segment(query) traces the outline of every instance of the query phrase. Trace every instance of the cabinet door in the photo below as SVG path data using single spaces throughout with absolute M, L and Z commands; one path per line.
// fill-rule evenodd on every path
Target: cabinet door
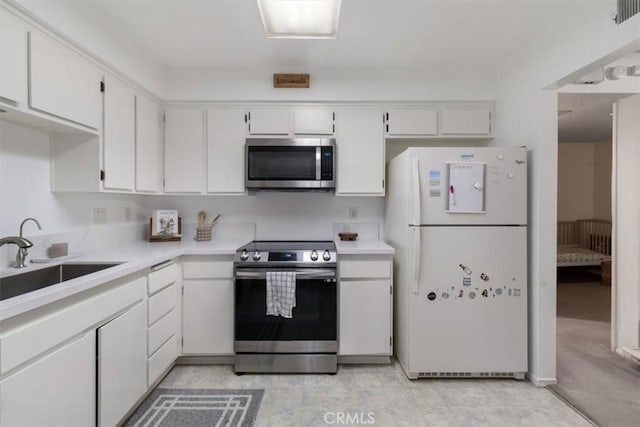
M 386 119 L 387 123 L 386 128 L 387 135 L 392 136 L 421 136 L 436 135 L 438 130 L 437 127 L 437 111 L 434 109 L 396 109 L 387 111 Z
M 203 111 L 198 109 L 171 109 L 165 111 L 165 192 L 184 192 L 201 193 L 203 188 L 204 169 L 203 148 L 204 139 L 203 126 Z
M 233 280 L 184 280 L 183 311 L 183 354 L 233 354 L 233 340 L 234 320 L 233 315 L 234 299 Z
M 102 99 L 100 88 L 100 83 L 102 76 L 101 70 L 94 64 L 66 46 L 44 34 L 34 30 L 29 33 L 30 46 L 29 51 L 29 107 L 96 129 L 100 128 Z
M 252 109 L 249 113 L 249 135 L 289 135 L 289 118 L 290 110 L 283 108 L 260 108 L 258 109 Z
M 333 135 L 335 130 L 334 125 L 334 120 L 335 114 L 333 110 L 329 109 L 311 108 L 305 109 L 294 109 L 294 134 L 299 135 Z
M 207 115 L 208 119 L 207 146 L 207 191 L 211 193 L 245 193 L 245 150 L 244 111 L 239 109 L 227 108 L 208 109 Z
M 98 426 L 115 426 L 145 392 L 147 385 L 146 370 L 147 366 L 146 339 L 145 304 L 140 303 L 131 309 L 98 329 L 97 333 L 98 339 Z
M 96 397 L 95 333 L 91 331 L 80 338 L 69 343 L 11 376 L 0 382 L 0 426 L 5 427 L 21 427 L 25 426 L 36 427 L 80 427 L 95 425 Z
M 162 155 L 161 147 L 159 106 L 152 100 L 142 95 L 136 95 L 136 152 L 135 156 L 136 186 L 136 191 L 143 192 L 150 192 L 155 193 L 160 191 L 161 183 L 162 179 L 161 175 Z
M 27 103 L 27 28 L 26 23 L 9 12 L 0 8 L 0 101 L 6 100 L 18 103 Z
M 384 141 L 382 117 L 382 111 L 377 109 L 357 108 L 341 109 L 337 114 L 337 185 L 336 194 L 341 195 L 384 195 Z
M 339 350 L 339 355 L 391 355 L 391 284 L 389 280 L 373 281 L 347 281 L 343 280 L 340 284 Z
M 441 133 L 444 135 L 489 135 L 491 132 L 491 110 L 487 108 L 481 109 L 470 109 L 443 109 L 441 113 Z
M 104 168 L 105 172 L 104 189 L 133 191 L 134 187 L 135 169 L 135 95 L 134 90 L 120 80 L 110 75 L 105 75 L 104 107 L 103 144 Z

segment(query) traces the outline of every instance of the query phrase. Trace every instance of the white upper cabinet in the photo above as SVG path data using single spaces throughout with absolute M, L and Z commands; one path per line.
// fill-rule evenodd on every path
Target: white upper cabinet
M 248 114 L 248 130 L 250 135 L 276 135 L 285 136 L 289 134 L 290 127 L 289 124 L 289 109 L 283 108 L 257 108 L 251 110 Z
M 28 67 L 27 52 L 27 24 L 17 17 L 0 7 L 0 102 L 9 101 L 18 104 L 26 104 L 27 100 L 27 71 Z
M 102 71 L 95 65 L 73 50 L 39 31 L 34 30 L 29 33 L 30 48 L 29 53 L 29 104 L 31 108 L 44 112 L 96 129 L 100 127 L 102 115 L 101 113 L 102 95 L 100 91 L 100 83 L 102 79 Z
M 158 104 L 143 95 L 138 94 L 136 97 L 136 131 L 135 154 L 135 189 L 139 192 L 148 192 L 155 193 L 160 191 L 162 180 L 161 170 L 162 160 L 162 155 L 160 133 L 160 113 Z
M 252 136 L 299 136 L 312 135 L 316 136 L 325 135 L 333 135 L 335 132 L 335 115 L 334 110 L 330 108 L 312 107 L 263 107 L 251 109 L 247 116 L 248 126 L 248 134 Z
M 245 151 L 244 110 L 236 108 L 217 108 L 208 110 L 207 115 L 208 124 L 207 129 L 207 192 L 212 193 L 245 194 L 245 177 L 244 155 Z
M 293 110 L 293 119 L 294 129 L 293 133 L 296 135 L 333 135 L 335 131 L 335 123 L 334 125 L 335 114 L 332 109 L 310 108 L 302 108 Z
M 117 78 L 107 74 L 105 78 L 104 101 L 103 148 L 104 164 L 104 189 L 130 191 L 134 190 L 135 170 L 135 135 L 136 131 L 135 112 L 135 95 L 134 90 Z
M 491 108 L 443 108 L 441 112 L 441 133 L 444 135 L 491 135 Z
M 394 109 L 388 111 L 385 116 L 386 122 L 386 133 L 390 136 L 424 136 L 435 135 L 438 133 L 437 120 L 437 110 L 433 109 Z
M 165 181 L 164 190 L 169 193 L 174 192 L 199 193 L 203 192 L 204 174 L 204 112 L 199 109 L 166 109 L 165 114 L 165 164 L 164 177 Z
M 383 124 L 382 120 L 383 116 L 382 110 L 377 108 L 353 107 L 338 110 L 336 136 L 337 182 L 336 195 L 361 195 L 384 196 L 384 161 L 385 161 Z

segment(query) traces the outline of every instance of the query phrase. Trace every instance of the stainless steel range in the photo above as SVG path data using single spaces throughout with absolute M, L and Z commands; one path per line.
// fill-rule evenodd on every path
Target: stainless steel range
M 235 257 L 235 364 L 234 369 L 236 373 L 253 372 L 298 372 L 337 373 L 337 282 L 336 277 L 337 255 L 334 243 L 329 241 L 255 241 L 237 250 Z M 274 303 L 276 307 L 289 305 L 289 312 L 274 312 Z M 278 292 L 287 290 L 285 297 Z

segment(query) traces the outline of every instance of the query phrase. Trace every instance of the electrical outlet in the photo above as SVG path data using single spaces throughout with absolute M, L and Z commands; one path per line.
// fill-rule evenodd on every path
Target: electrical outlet
M 350 206 L 348 210 L 348 214 L 349 220 L 356 221 L 357 221 L 359 216 L 358 207 L 356 206 Z
M 103 208 L 97 207 L 93 209 L 93 222 L 95 225 L 106 224 L 107 216 L 107 212 L 106 208 Z
M 131 212 L 131 207 L 127 206 L 125 207 L 124 208 L 124 218 L 125 222 L 127 222 L 131 221 L 132 211 Z

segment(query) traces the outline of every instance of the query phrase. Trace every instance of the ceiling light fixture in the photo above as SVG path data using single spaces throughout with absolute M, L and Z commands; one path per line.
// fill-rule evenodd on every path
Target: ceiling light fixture
M 341 0 L 257 0 L 258 6 L 266 36 L 270 38 L 305 38 L 336 39 L 337 33 Z

